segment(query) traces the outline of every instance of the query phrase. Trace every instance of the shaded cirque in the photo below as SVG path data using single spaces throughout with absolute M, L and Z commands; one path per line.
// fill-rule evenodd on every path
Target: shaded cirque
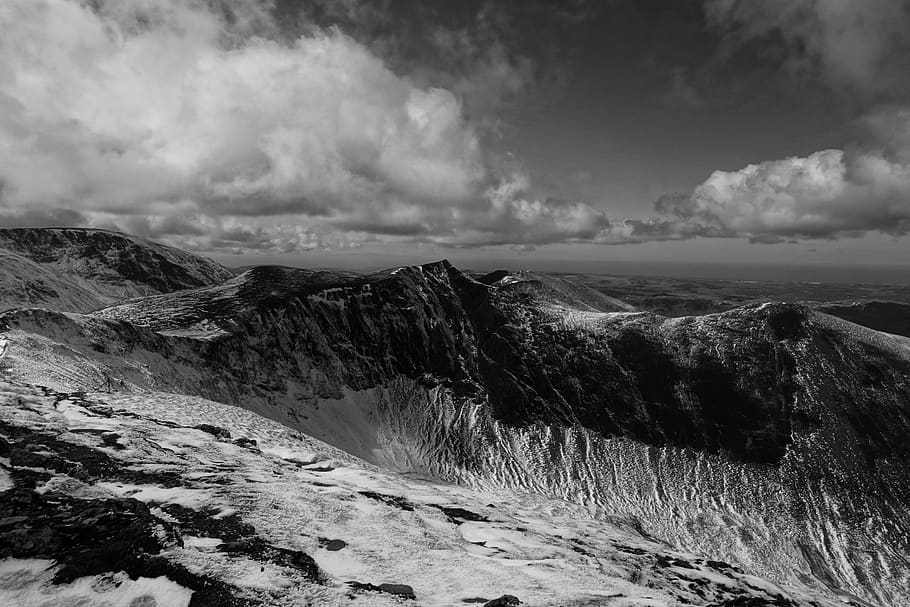
M 195 363 L 220 379 L 216 385 L 185 387 L 204 396 L 240 404 L 249 398 L 270 399 L 285 389 L 277 378 L 299 379 L 315 397 L 337 397 L 339 385 L 362 391 L 401 375 L 449 388 L 459 397 L 487 399 L 495 418 L 517 427 L 538 422 L 569 426 L 579 424 L 607 436 L 622 436 L 656 445 L 669 444 L 725 453 L 746 461 L 775 463 L 783 456 L 795 427 L 811 424 L 812 415 L 795 409 L 798 365 L 791 351 L 806 344 L 824 354 L 823 339 L 813 325 L 811 312 L 793 303 L 747 307 L 696 322 L 684 319 L 671 325 L 660 317 L 634 313 L 607 323 L 594 319 L 590 328 L 560 321 L 527 290 L 490 286 L 474 281 L 445 262 L 364 276 L 279 268 L 257 268 L 235 279 L 229 293 L 222 286 L 157 296 L 102 310 L 96 316 L 113 321 L 109 329 L 126 342 L 171 356 L 168 333 L 204 322 L 223 332 L 213 340 L 180 343 L 194 351 Z M 27 319 L 25 313 L 6 315 L 6 322 L 47 323 L 50 319 Z

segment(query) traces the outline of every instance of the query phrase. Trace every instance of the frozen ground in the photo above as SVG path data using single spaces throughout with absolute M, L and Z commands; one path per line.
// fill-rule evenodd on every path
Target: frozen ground
M 129 575 L 114 568 L 60 582 L 61 560 L 28 554 L 28 545 L 41 545 L 36 519 L 0 523 L 0 605 L 131 605 L 137 607 L 219 604 L 220 595 L 189 587 L 202 577 L 246 604 L 291 605 L 468 605 L 510 594 L 532 606 L 625 605 L 834 606 L 847 602 L 794 587 L 781 587 L 722 563 L 681 553 L 619 519 L 594 518 L 578 505 L 511 491 L 472 489 L 387 473 L 337 449 L 245 410 L 201 399 L 157 392 L 130 394 L 61 394 L 32 386 L 0 383 L 0 434 L 7 436 L 0 464 L 0 488 L 41 499 L 114 500 L 123 507 L 144 502 L 162 538 L 160 555 L 170 564 L 156 570 L 189 572 L 181 575 Z M 228 537 L 229 529 L 242 529 L 244 538 Z M 11 545 L 11 532 L 23 542 Z

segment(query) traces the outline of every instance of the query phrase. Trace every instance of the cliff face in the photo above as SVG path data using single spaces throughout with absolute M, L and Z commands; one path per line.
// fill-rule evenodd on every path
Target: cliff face
M 601 311 L 586 300 L 573 305 L 569 289 L 520 284 L 521 277 L 474 281 L 445 262 L 365 276 L 259 267 L 221 285 L 134 300 L 87 316 L 24 310 L 0 316 L 9 327 L 11 372 L 32 378 L 38 375 L 62 389 L 97 386 L 107 376 L 124 380 L 125 387 L 149 387 L 198 395 L 252 409 L 381 465 L 481 485 L 503 485 L 569 499 L 602 514 L 633 515 L 645 531 L 697 553 L 733 561 L 776 579 L 826 587 L 880 604 L 903 605 L 910 599 L 910 447 L 910 359 L 907 342 L 790 304 L 761 304 L 710 316 L 669 319 L 645 313 Z
M 45 306 L 64 311 L 89 311 L 123 299 L 216 284 L 231 277 L 232 273 L 215 262 L 175 249 L 126 235 L 101 230 L 79 229 L 19 228 L 0 230 L 0 265 L 4 271 L 0 278 L 0 309 L 21 306 Z

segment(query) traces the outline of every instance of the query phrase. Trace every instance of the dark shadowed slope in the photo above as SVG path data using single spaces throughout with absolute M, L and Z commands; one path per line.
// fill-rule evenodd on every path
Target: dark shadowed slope
M 183 251 L 127 235 L 102 230 L 49 228 L 0 229 L 0 309 L 21 306 L 44 306 L 65 311 L 88 311 L 123 299 L 216 284 L 232 277 L 232 272 L 215 262 Z
M 26 257 L 0 248 L 0 310 L 20 306 L 48 306 L 52 308 L 67 311 L 88 311 L 99 308 L 112 302 L 104 299 L 89 285 L 85 285 L 64 276 L 53 268 L 36 262 Z
M 910 303 L 891 301 L 865 300 L 830 302 L 813 304 L 814 308 L 822 312 L 883 332 L 910 337 Z

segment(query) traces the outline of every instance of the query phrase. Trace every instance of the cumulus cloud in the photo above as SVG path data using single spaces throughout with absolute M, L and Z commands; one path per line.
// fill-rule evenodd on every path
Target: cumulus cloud
M 585 205 L 557 203 L 534 197 L 529 187 L 512 188 L 512 173 L 498 169 L 496 156 L 486 148 L 476 120 L 468 120 L 461 95 L 394 71 L 372 50 L 337 29 L 313 29 L 294 39 L 279 34 L 268 4 L 251 0 L 8 0 L 0 5 L 0 204 L 0 222 L 55 216 L 205 246 L 300 248 L 382 235 L 443 243 L 553 241 L 583 237 L 604 222 L 599 211 Z M 492 80 L 509 74 L 504 56 L 493 54 L 486 64 Z
M 716 171 L 690 193 L 664 196 L 656 203 L 657 210 L 687 224 L 697 224 L 713 230 L 716 235 L 744 236 L 757 243 L 778 243 L 794 238 L 832 238 L 857 236 L 872 230 L 901 237 L 910 230 L 910 109 L 907 105 L 908 83 L 906 76 L 910 63 L 906 33 L 910 27 L 910 4 L 900 0 L 872 0 L 865 2 L 806 0 L 775 0 L 751 3 L 744 0 L 708 0 L 705 7 L 710 22 L 727 33 L 727 43 L 740 44 L 775 34 L 785 45 L 788 67 L 797 75 L 821 78 L 841 94 L 846 92 L 876 107 L 862 116 L 856 139 L 842 149 L 827 149 L 805 156 L 759 162 L 734 171 Z
M 875 151 L 846 153 L 841 150 L 824 150 L 805 157 L 796 157 L 753 164 L 737 171 L 716 171 L 689 195 L 663 197 L 657 204 L 659 210 L 683 219 L 715 227 L 719 234 L 748 236 L 757 242 L 777 242 L 786 237 L 825 238 L 854 235 L 871 230 L 903 236 L 910 227 L 910 167 Z
M 138 201 L 193 199 L 204 209 L 265 213 L 285 203 L 351 205 L 386 195 L 444 201 L 462 198 L 484 177 L 477 137 L 462 118 L 459 102 L 448 90 L 419 90 L 394 74 L 356 42 L 337 32 L 299 39 L 290 48 L 262 38 L 251 38 L 237 49 L 218 45 L 225 25 L 202 5 L 117 0 L 96 13 L 84 5 L 62 0 L 12 0 L 0 8 L 5 32 L 0 48 L 2 63 L 4 200 L 8 204 L 51 204 L 63 201 L 112 209 Z

